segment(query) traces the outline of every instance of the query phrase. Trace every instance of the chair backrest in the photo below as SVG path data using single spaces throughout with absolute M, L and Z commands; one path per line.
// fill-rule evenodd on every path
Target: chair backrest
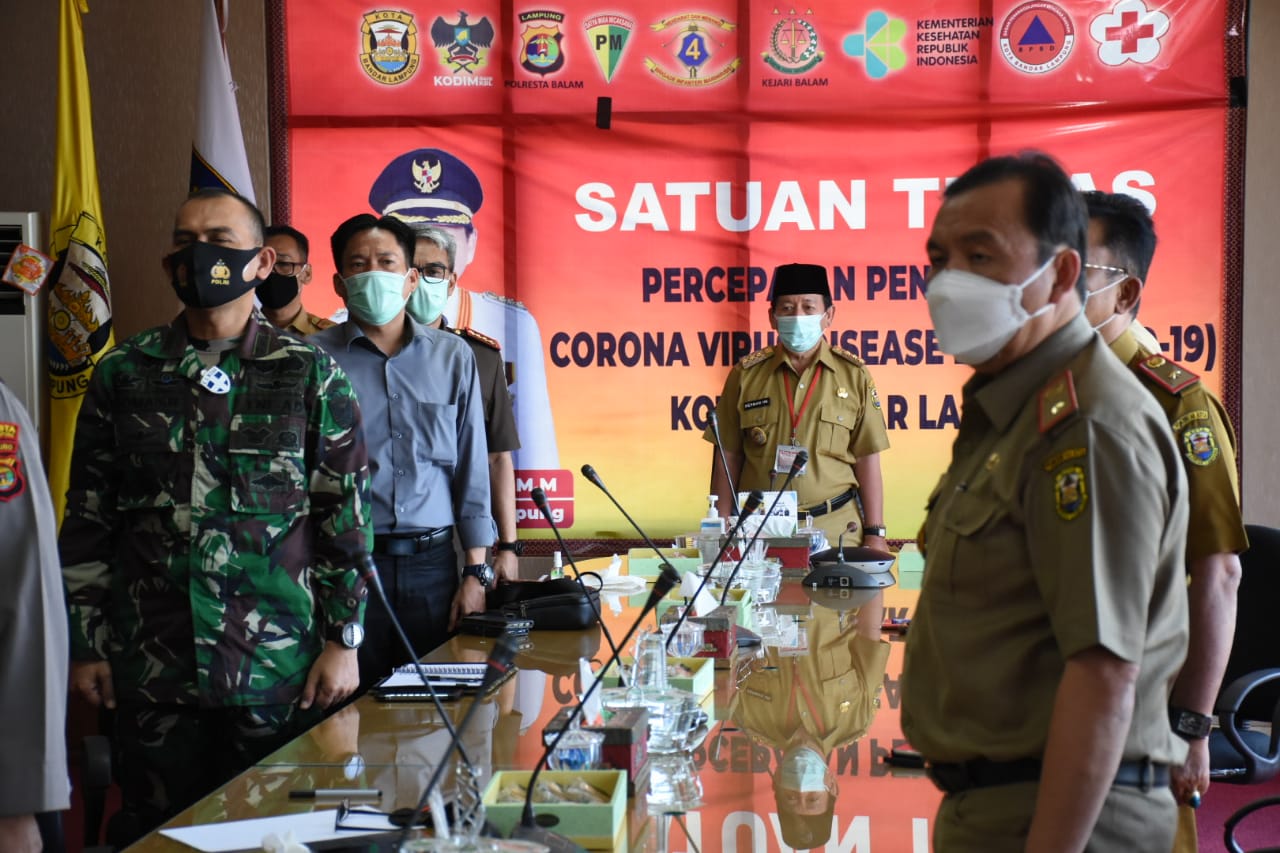
M 1238 598 L 1238 609 L 1233 646 L 1224 676 L 1223 686 L 1246 673 L 1280 666 L 1280 628 L 1276 622 L 1280 612 L 1280 529 L 1250 524 L 1245 526 L 1251 547 L 1240 556 L 1242 575 Z M 1240 714 L 1241 719 L 1270 720 L 1280 699 L 1280 683 L 1274 683 L 1258 689 L 1246 699 Z

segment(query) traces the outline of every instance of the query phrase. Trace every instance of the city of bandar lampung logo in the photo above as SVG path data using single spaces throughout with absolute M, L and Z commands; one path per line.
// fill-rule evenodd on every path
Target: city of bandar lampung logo
M 364 14 L 361 26 L 361 52 L 359 58 L 361 67 L 370 78 L 384 85 L 397 85 L 405 82 L 417 71 L 420 62 L 417 28 L 412 14 L 399 10 L 378 10 Z

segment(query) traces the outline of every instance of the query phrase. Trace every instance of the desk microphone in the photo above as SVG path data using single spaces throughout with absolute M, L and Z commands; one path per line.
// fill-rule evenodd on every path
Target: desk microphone
M 593 467 L 589 464 L 584 464 L 581 469 L 584 476 L 605 494 L 624 516 L 645 542 L 657 555 L 663 567 L 675 571 L 668 560 L 658 547 L 627 512 L 617 500 L 609 491 Z
M 733 515 L 741 517 L 741 513 L 737 500 L 737 491 L 727 462 L 727 458 L 724 450 L 719 429 L 717 412 L 713 407 L 709 413 L 708 420 L 713 433 L 715 447 L 728 484 L 730 498 Z
M 765 515 L 766 522 L 771 516 L 783 493 L 785 493 L 794 478 L 807 463 L 809 456 L 807 450 L 801 449 L 796 452 L 794 459 L 780 490 L 776 494 Z M 732 582 L 745 560 L 750 549 L 755 543 L 764 527 L 763 523 L 758 525 L 754 533 L 740 554 L 740 558 L 729 576 L 726 580 L 720 601 L 721 606 L 726 603 Z
M 583 583 L 581 574 L 561 533 L 551 516 L 544 490 L 540 487 L 536 487 L 531 491 L 531 496 L 535 504 L 545 518 L 570 565 L 577 581 L 587 593 L 588 603 L 601 628 L 602 632 L 611 651 L 614 656 L 619 656 L 619 649 L 615 644 L 598 608 L 598 602 L 592 599 L 590 592 Z
M 462 733 L 467 729 L 484 696 L 508 673 L 520 645 L 514 635 L 504 631 L 498 638 L 486 661 L 486 667 L 477 691 L 462 720 L 451 734 L 450 742 L 423 791 L 417 804 L 412 813 L 415 817 L 423 813 L 430 795 L 439 781 L 449 763 L 450 756 L 455 747 L 463 760 L 467 760 L 461 740 Z M 403 828 L 398 843 L 398 848 L 403 845 L 416 820 L 410 820 Z
M 710 565 L 690 600 L 696 600 L 697 596 L 702 592 L 710 580 L 715 568 L 732 545 L 734 539 L 747 519 L 757 511 L 763 501 L 763 494 L 759 489 L 751 491 L 734 527 L 729 533 L 715 558 Z M 681 626 L 686 620 L 692 608 L 691 604 L 684 608 L 671 630 L 666 643 L 668 650 Z
M 619 661 L 616 650 L 585 691 L 560 730 L 546 747 L 533 771 L 529 781 L 521 820 L 511 831 L 510 838 L 533 841 L 546 845 L 554 853 L 568 853 L 583 849 L 565 837 L 537 824 L 532 801 L 538 776 L 561 739 L 581 714 L 586 701 L 600 684 L 609 668 Z M 625 647 L 639 626 L 657 605 L 680 581 L 678 573 L 669 565 L 665 565 L 656 579 L 652 590 L 642 610 L 623 638 L 621 646 Z

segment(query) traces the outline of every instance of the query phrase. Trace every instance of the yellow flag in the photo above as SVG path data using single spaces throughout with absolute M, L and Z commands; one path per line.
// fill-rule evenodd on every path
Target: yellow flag
M 48 475 L 59 524 L 64 511 L 75 423 L 93 367 L 99 357 L 113 345 L 107 257 L 93 139 L 90 97 L 83 45 L 82 13 L 88 13 L 88 0 L 61 0 L 59 39 L 55 178 L 51 220 L 51 254 L 58 260 L 49 294 L 47 324 L 49 343 L 47 350 L 50 397 L 49 428 L 50 461 Z

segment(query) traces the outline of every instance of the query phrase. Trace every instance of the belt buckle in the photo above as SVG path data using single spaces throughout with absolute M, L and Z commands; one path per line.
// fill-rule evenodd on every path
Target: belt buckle
M 1144 758 L 1140 761 L 1139 782 L 1139 789 L 1144 793 L 1150 792 L 1154 786 L 1154 764 L 1149 756 Z

